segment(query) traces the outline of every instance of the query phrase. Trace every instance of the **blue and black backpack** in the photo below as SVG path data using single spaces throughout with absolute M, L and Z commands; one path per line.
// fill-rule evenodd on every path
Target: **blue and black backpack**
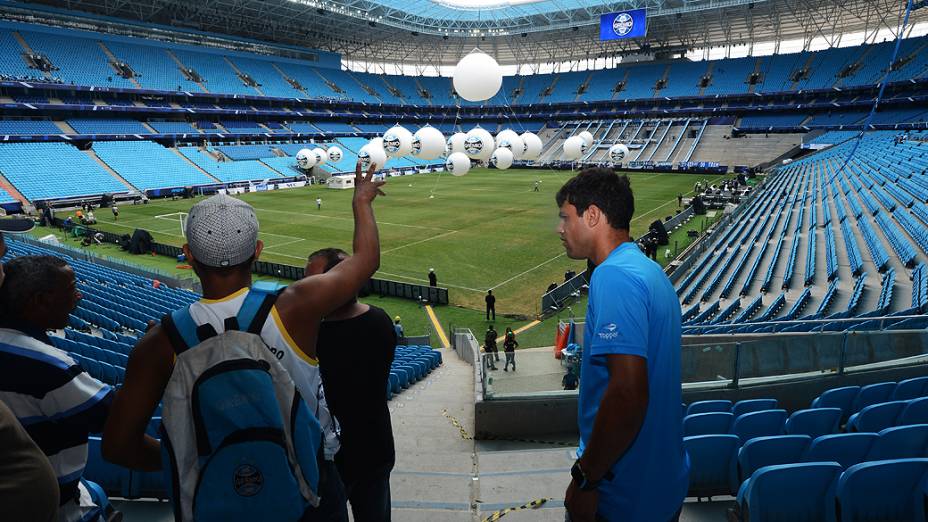
M 176 353 L 176 364 L 164 394 L 161 432 L 164 467 L 176 519 L 184 521 L 210 521 L 299 520 L 309 507 L 319 504 L 320 463 L 323 455 L 323 437 L 319 422 L 309 410 L 288 373 L 261 338 L 260 333 L 276 299 L 276 294 L 250 290 L 237 315 L 226 319 L 223 332 L 217 332 L 210 324 L 196 325 L 187 306 L 165 316 L 162 323 Z

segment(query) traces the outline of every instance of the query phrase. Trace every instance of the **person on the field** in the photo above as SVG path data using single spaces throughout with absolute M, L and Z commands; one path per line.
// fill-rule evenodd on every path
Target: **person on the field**
M 660 266 L 647 259 L 630 239 L 629 231 L 635 202 L 628 178 L 606 169 L 589 168 L 568 181 L 556 194 L 560 220 L 557 231 L 570 259 L 590 259 L 596 264 L 589 287 L 589 299 L 584 332 L 578 414 L 580 440 L 577 460 L 571 470 L 572 479 L 564 496 L 569 520 L 588 521 L 668 522 L 678 520 L 689 482 L 689 464 L 683 446 L 681 399 L 681 309 L 675 290 Z
M 492 320 L 495 321 L 495 307 L 496 297 L 493 295 L 492 290 L 488 290 L 485 297 L 486 311 L 486 320 L 489 321 L 491 320 L 491 313 L 492 315 Z
M 505 364 L 504 371 L 508 371 L 509 364 L 511 363 L 513 371 L 516 371 L 515 357 L 515 349 L 520 345 L 516 340 L 515 335 L 511 327 L 507 327 L 504 338 L 504 346 Z
M 400 339 L 405 337 L 403 327 L 401 323 L 401 318 L 398 314 L 394 319 L 394 330 L 397 338 Z
M 498 333 L 497 333 L 492 324 L 490 324 L 486 332 L 485 337 L 484 350 L 487 355 L 487 359 L 490 365 L 490 370 L 496 370 L 495 362 L 499 361 L 497 342 Z
M 114 204 L 111 209 L 115 221 L 118 221 L 119 214 L 119 210 L 117 206 L 117 205 Z
M 434 287 L 438 286 L 437 285 L 437 276 L 435 272 L 434 268 L 429 268 L 428 278 L 429 282 L 429 286 Z
M 321 210 L 322 200 L 320 197 L 317 197 L 315 201 L 317 206 L 317 210 Z

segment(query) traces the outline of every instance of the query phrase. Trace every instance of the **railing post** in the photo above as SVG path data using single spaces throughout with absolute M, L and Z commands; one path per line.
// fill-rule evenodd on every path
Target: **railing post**
M 735 344 L 735 352 L 733 360 L 732 373 L 732 379 L 728 386 L 729 388 L 736 389 L 738 388 L 738 386 L 740 375 L 740 367 L 741 347 L 741 343 L 739 342 Z
M 845 332 L 843 337 L 842 347 L 839 355 L 838 368 L 837 375 L 844 375 L 845 371 L 846 354 L 848 337 L 849 337 L 849 333 Z

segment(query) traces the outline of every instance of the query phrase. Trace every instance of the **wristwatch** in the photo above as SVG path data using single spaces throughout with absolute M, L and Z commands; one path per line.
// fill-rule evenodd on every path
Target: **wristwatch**
M 602 482 L 611 480 L 615 476 L 610 469 L 603 477 L 595 481 L 590 481 L 580 466 L 580 460 L 577 458 L 571 469 L 571 475 L 574 481 L 576 481 L 580 490 L 585 491 L 592 491 L 598 488 Z

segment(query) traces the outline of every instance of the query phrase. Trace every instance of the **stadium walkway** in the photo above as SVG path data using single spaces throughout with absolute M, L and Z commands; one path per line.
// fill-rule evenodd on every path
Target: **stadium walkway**
M 473 368 L 449 349 L 441 349 L 444 364 L 426 378 L 398 395 L 389 403 L 396 446 L 396 463 L 391 480 L 393 520 L 397 522 L 478 522 L 503 509 L 521 506 L 539 498 L 548 499 L 540 508 L 506 512 L 505 522 L 560 522 L 564 520 L 563 497 L 569 478 L 569 468 L 575 458 L 574 437 L 551 441 L 567 444 L 563 446 L 504 441 L 475 441 L 469 438 L 474 426 Z M 170 521 L 171 515 L 168 503 L 115 501 L 128 522 Z M 684 509 L 682 521 L 724 521 L 725 503 L 688 503 Z

